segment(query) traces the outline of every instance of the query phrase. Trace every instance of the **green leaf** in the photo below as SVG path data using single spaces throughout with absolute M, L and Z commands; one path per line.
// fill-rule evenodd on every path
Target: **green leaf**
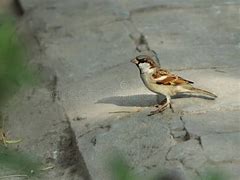
M 27 65 L 26 50 L 24 45 L 21 41 L 17 34 L 15 25 L 14 20 L 8 17 L 0 18 L 0 105 L 6 102 L 6 100 L 19 90 L 23 85 L 31 85 L 35 83 L 35 78 L 33 74 Z
M 35 175 L 39 174 L 40 170 L 41 164 L 39 160 L 35 159 L 29 155 L 23 153 L 18 151 L 9 149 L 3 146 L 0 146 L 0 166 L 7 168 L 13 169 L 17 171 L 25 174 L 29 176 Z
M 137 179 L 133 174 L 131 170 L 126 161 L 127 160 L 125 160 L 120 156 L 115 156 L 112 160 L 111 162 L 110 160 L 110 166 L 112 167 L 110 167 L 112 174 L 114 180 L 137 180 Z

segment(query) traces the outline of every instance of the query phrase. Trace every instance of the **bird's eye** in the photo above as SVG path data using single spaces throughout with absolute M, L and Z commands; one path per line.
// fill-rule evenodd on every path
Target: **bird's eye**
M 145 63 L 146 61 L 146 59 L 144 58 L 142 59 L 140 59 L 139 62 L 141 63 Z

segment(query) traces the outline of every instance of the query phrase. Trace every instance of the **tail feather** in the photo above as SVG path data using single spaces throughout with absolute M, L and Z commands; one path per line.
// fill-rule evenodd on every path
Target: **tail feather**
M 198 93 L 203 94 L 214 98 L 218 98 L 216 97 L 218 96 L 208 91 L 201 89 L 193 87 L 192 86 L 189 90 L 193 93 Z

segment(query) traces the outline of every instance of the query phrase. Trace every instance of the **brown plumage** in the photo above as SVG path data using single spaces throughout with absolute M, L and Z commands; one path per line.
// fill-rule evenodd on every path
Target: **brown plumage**
M 166 96 L 166 103 L 160 106 L 160 108 L 156 111 L 152 112 L 153 115 L 157 112 L 161 112 L 171 105 L 170 100 L 171 100 L 171 96 L 175 95 L 178 93 L 195 93 L 209 96 L 213 98 L 214 98 L 218 97 L 214 94 L 205 90 L 200 89 L 192 86 L 193 82 L 185 79 L 172 73 L 165 69 L 160 68 L 154 61 L 151 57 L 145 55 L 141 55 L 134 58 L 131 62 L 137 65 L 137 66 L 140 71 L 140 75 L 143 82 L 148 89 L 158 94 L 161 94 Z

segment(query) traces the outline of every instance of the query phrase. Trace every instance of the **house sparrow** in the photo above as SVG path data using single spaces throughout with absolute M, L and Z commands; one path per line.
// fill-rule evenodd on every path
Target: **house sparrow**
M 136 59 L 131 60 L 132 63 L 136 64 L 138 68 L 140 71 L 140 76 L 143 82 L 147 88 L 151 91 L 155 93 L 164 95 L 166 97 L 159 105 L 157 110 L 151 112 L 149 115 L 153 115 L 157 113 L 163 112 L 166 108 L 170 107 L 173 111 L 171 104 L 171 96 L 173 96 L 177 94 L 178 93 L 195 93 L 209 96 L 210 97 L 215 99 L 217 96 L 214 94 L 205 90 L 199 89 L 192 86 L 193 82 L 182 78 L 174 74 L 173 74 L 167 70 L 160 68 L 152 58 L 146 55 L 140 55 L 135 58 Z

